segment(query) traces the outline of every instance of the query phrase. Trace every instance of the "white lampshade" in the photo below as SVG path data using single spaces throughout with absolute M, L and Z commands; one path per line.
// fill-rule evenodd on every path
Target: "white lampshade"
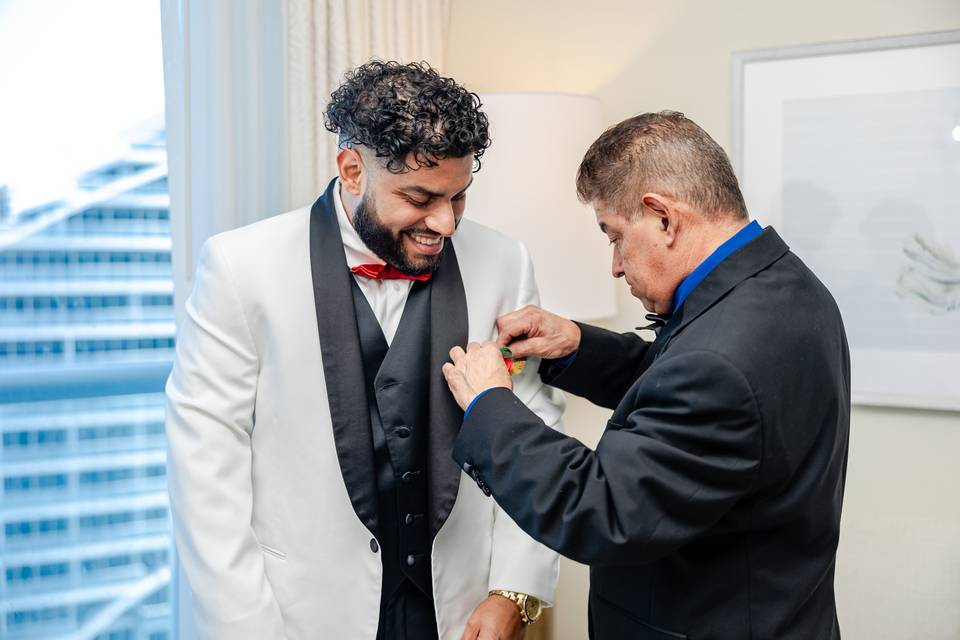
M 482 109 L 490 118 L 492 145 L 482 157 L 482 168 L 469 192 L 466 215 L 523 242 L 531 252 L 543 307 L 565 317 L 581 320 L 594 320 L 615 316 L 616 308 L 614 283 L 610 274 L 611 254 L 604 235 L 599 230 L 592 209 L 578 201 L 575 185 L 576 171 L 586 150 L 603 130 L 600 105 L 596 99 L 584 96 L 538 93 L 491 93 L 481 95 Z

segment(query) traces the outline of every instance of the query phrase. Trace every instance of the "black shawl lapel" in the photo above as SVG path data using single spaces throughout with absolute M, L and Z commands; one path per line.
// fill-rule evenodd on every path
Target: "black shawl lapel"
M 430 520 L 430 536 L 432 540 L 445 522 L 457 497 L 461 470 L 452 458 L 453 446 L 463 420 L 463 413 L 455 401 L 442 375 L 442 365 L 449 361 L 449 351 L 454 346 L 466 347 L 468 336 L 467 302 L 462 279 L 452 241 L 448 239 L 441 262 L 431 280 L 430 316 L 431 320 L 428 415 L 429 419 L 428 464 L 428 512 Z
M 373 534 L 377 535 L 377 494 L 371 429 L 363 370 L 363 362 L 351 289 L 351 274 L 347 266 L 336 216 L 337 181 L 333 180 L 311 209 L 309 238 L 312 278 L 322 359 L 335 443 L 342 475 L 355 512 L 363 523 Z

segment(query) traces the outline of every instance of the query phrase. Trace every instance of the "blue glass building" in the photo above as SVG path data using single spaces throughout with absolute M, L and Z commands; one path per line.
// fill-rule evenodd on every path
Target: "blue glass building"
M 163 386 L 173 358 L 174 328 L 170 230 L 164 133 L 154 131 L 120 158 L 81 177 L 74 192 L 57 201 L 13 215 L 4 189 L 0 188 L 0 515 L 0 639 L 13 640 L 55 637 L 154 640 L 172 638 L 171 542 L 165 476 L 164 407 Z

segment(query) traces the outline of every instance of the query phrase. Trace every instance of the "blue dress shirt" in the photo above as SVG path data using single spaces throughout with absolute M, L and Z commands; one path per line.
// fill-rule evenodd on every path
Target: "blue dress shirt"
M 671 315 L 679 309 L 690 294 L 711 272 L 729 256 L 750 242 L 762 233 L 763 229 L 756 220 L 751 222 L 722 244 L 683 280 L 675 291 Z

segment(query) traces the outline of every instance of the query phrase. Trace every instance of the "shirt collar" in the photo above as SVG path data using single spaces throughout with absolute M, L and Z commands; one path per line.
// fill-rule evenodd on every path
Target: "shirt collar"
M 671 314 L 676 313 L 693 290 L 720 264 L 729 256 L 750 242 L 762 233 L 763 229 L 755 219 L 745 226 L 734 235 L 722 244 L 683 280 L 675 291 Z
M 352 268 L 362 264 L 385 264 L 384 260 L 379 257 L 368 248 L 359 236 L 351 223 L 344 206 L 342 202 L 340 181 L 338 179 L 336 193 L 334 199 L 337 218 L 348 267 Z

